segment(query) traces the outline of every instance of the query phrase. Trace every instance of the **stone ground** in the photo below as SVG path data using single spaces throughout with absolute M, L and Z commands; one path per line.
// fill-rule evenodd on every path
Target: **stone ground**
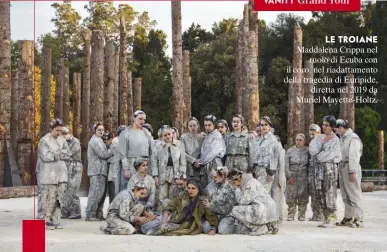
M 312 252 L 317 251 L 342 252 L 378 252 L 387 251 L 387 191 L 364 193 L 365 228 L 357 229 L 346 227 L 338 227 L 334 229 L 328 229 L 318 228 L 316 222 L 301 222 L 295 221 L 291 222 L 285 221 L 277 235 L 268 235 L 257 237 L 238 235 L 230 235 L 224 236 L 220 235 L 210 236 L 206 235 L 171 237 L 157 237 L 141 235 L 123 236 L 112 236 L 103 234 L 98 228 L 103 222 L 86 222 L 82 220 L 62 220 L 63 230 L 46 230 L 46 251 L 70 252 L 129 251 L 155 251 L 159 252 L 170 251 L 184 252 L 235 251 L 241 252 L 250 251 L 259 251 L 272 252 L 281 251 Z M 23 219 L 33 219 L 34 205 L 34 198 L 19 198 L 13 199 L 0 200 L 0 252 L 12 252 L 21 251 L 21 224 Z M 339 193 L 338 198 L 338 217 L 341 221 L 343 215 L 343 204 Z M 81 198 L 83 212 L 85 208 L 87 198 Z M 307 217 L 311 217 L 311 210 L 308 208 Z

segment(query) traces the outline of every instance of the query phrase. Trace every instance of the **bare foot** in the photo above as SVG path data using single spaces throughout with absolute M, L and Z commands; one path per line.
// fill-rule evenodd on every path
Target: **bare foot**
M 214 230 L 209 231 L 207 234 L 210 235 L 215 235 L 216 233 L 216 231 Z

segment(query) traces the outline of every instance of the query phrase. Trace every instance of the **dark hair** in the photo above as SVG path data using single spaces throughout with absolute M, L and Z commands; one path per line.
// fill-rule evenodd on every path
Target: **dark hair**
M 102 140 L 106 141 L 112 139 L 112 135 L 111 132 L 105 132 L 101 138 L 102 138 Z
M 116 133 L 116 135 L 119 136 L 121 132 L 127 128 L 127 126 L 125 125 L 121 125 L 117 128 Z
M 271 120 L 270 117 L 266 116 L 265 116 L 261 118 L 261 122 L 260 122 L 261 124 L 262 120 L 267 122 L 271 128 L 272 126 L 273 125 Z
M 145 112 L 141 110 L 137 110 L 134 114 L 135 119 L 138 115 L 143 114 L 145 115 Z
M 204 121 L 211 121 L 215 126 L 215 122 L 217 121 L 217 118 L 214 116 L 212 115 L 208 115 L 204 117 Z
M 190 117 L 187 121 L 187 128 L 190 121 L 195 121 L 199 127 L 200 124 L 197 118 L 193 117 Z
M 334 127 L 336 123 L 336 118 L 332 115 L 328 115 L 323 117 L 323 122 L 325 121 L 329 123 L 330 125 L 330 127 Z
M 59 126 L 63 127 L 64 125 L 63 121 L 62 120 L 58 118 L 55 118 L 49 122 L 49 126 L 51 130 L 52 130 L 57 127 Z
M 238 177 L 242 175 L 242 172 L 239 171 L 235 169 L 231 170 L 228 174 L 228 177 L 227 175 L 228 180 L 232 181 L 237 179 Z
M 346 120 L 341 119 L 337 119 L 335 125 L 335 127 L 344 127 L 342 128 L 347 129 L 348 127 L 348 121 Z
M 103 124 L 99 122 L 97 123 L 95 123 L 92 128 L 93 132 L 96 132 L 97 128 L 102 125 L 103 127 Z
M 146 129 L 152 134 L 153 134 L 153 128 L 150 124 L 146 123 L 142 126 L 142 127 Z

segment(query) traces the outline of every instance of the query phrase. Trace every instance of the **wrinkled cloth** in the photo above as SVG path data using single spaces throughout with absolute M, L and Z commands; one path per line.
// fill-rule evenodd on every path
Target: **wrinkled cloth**
M 103 216 L 103 208 L 106 196 L 107 182 L 106 176 L 102 175 L 92 175 L 94 176 L 89 176 L 90 182 L 90 184 L 86 209 L 86 218 L 102 218 Z
M 81 216 L 80 202 L 79 195 L 79 190 L 81 183 L 82 173 L 83 169 L 81 155 L 81 146 L 79 140 L 72 136 L 68 143 L 69 148 L 72 154 L 69 159 L 65 162 L 68 169 L 68 181 L 66 197 L 65 204 L 62 210 L 62 216 L 77 217 Z
M 294 146 L 287 150 L 285 161 L 286 173 L 286 178 L 295 178 L 295 183 L 293 184 L 288 183 L 286 193 L 286 202 L 288 206 L 288 218 L 294 218 L 297 205 L 298 207 L 298 216 L 305 218 L 305 213 L 307 209 L 307 205 L 309 201 L 308 182 L 308 176 L 309 154 L 308 148 L 304 146 L 299 148 Z
M 42 217 L 46 222 L 50 222 L 56 226 L 60 226 L 61 213 L 61 209 L 65 204 L 67 185 L 67 183 L 60 183 L 56 185 L 50 184 L 43 184 L 41 190 L 41 201 Z
M 129 190 L 133 190 L 135 184 L 140 182 L 144 183 L 147 188 L 147 195 L 143 198 L 139 200 L 140 203 L 144 205 L 146 209 L 153 209 L 155 205 L 155 201 L 156 187 L 154 179 L 150 176 L 149 175 L 145 175 L 145 177 L 141 176 L 138 172 L 133 176 L 132 176 L 128 183 L 128 188 Z
M 104 225 L 102 229 L 107 229 L 111 234 L 116 235 L 129 235 L 135 232 L 134 224 L 136 216 L 140 216 L 145 212 L 145 208 L 134 195 L 133 191 L 127 190 L 123 190 L 118 194 L 108 208 L 108 212 L 106 220 L 106 228 Z
M 285 165 L 285 152 L 284 148 L 283 148 L 279 138 L 278 139 L 277 149 L 279 154 L 278 157 L 278 165 L 277 169 L 276 176 L 274 176 L 273 181 L 271 188 L 271 195 L 272 199 L 276 202 L 280 223 L 283 219 L 283 205 L 285 196 L 286 186 Z
M 344 217 L 348 219 L 354 218 L 359 221 L 363 221 L 364 216 L 362 208 L 362 196 L 361 183 L 362 173 L 360 163 L 360 159 L 362 155 L 363 150 L 363 146 L 361 141 L 357 134 L 352 131 L 352 129 L 348 129 L 345 133 L 340 139 L 341 149 L 343 159 L 340 163 L 339 168 L 339 182 L 341 194 L 345 207 Z M 349 179 L 350 173 L 356 173 L 356 181 L 352 183 Z
M 313 156 L 310 150 L 312 149 L 312 150 L 316 148 L 315 146 L 317 141 L 314 137 L 309 144 L 309 152 L 310 156 L 309 165 L 308 175 L 309 193 L 311 197 L 311 206 L 313 214 L 313 220 L 320 220 L 322 217 L 322 210 L 320 207 L 320 205 L 317 200 L 316 178 L 317 164 L 316 156 Z
M 246 173 L 246 172 L 250 172 L 249 167 L 252 167 L 254 152 L 254 140 L 249 138 L 248 133 L 242 132 L 238 137 L 233 131 L 224 137 L 225 144 L 226 148 L 226 158 L 225 165 L 230 169 L 236 169 Z
M 201 151 L 201 147 L 204 139 L 203 135 L 199 134 L 194 135 L 190 133 L 185 133 L 181 136 L 180 140 L 183 145 L 184 145 L 185 151 L 185 156 L 187 163 L 187 176 L 200 178 L 200 169 L 194 167 L 193 164 L 197 159 L 199 159 Z
M 260 227 L 260 226 L 274 222 L 278 222 L 279 217 L 276 204 L 269 194 L 267 193 L 265 189 L 257 180 L 253 178 L 252 174 L 242 174 L 241 186 L 237 188 L 235 192 L 236 200 L 239 205 L 235 206 L 232 211 L 231 215 L 246 226 L 252 231 L 254 231 Z
M 113 152 L 109 149 L 109 151 L 106 147 L 106 146 L 101 138 L 95 135 L 93 135 L 90 140 L 88 146 L 88 153 L 87 151 L 88 159 L 88 176 L 101 175 L 107 177 L 107 160 L 111 157 L 113 156 Z

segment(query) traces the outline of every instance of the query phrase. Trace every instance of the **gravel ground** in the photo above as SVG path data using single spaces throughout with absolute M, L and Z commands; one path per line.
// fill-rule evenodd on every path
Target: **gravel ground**
M 328 229 L 318 228 L 316 222 L 285 221 L 277 235 L 268 235 L 257 237 L 238 235 L 220 235 L 210 236 L 206 235 L 171 237 L 152 237 L 143 235 L 121 236 L 104 235 L 98 228 L 103 222 L 86 222 L 82 220 L 62 220 L 63 230 L 46 230 L 46 251 L 70 252 L 129 251 L 155 251 L 160 252 L 169 251 L 194 252 L 236 251 L 240 252 L 249 251 L 258 251 L 273 252 L 282 251 L 287 252 L 291 251 L 302 252 L 324 251 L 335 252 L 387 252 L 387 191 L 364 193 L 365 227 L 360 229 L 345 227 L 338 227 L 334 229 Z M 33 219 L 34 208 L 33 204 L 34 198 L 19 198 L 13 199 L 0 200 L 0 252 L 12 252 L 21 251 L 21 224 L 23 219 Z M 339 193 L 338 198 L 338 220 L 343 218 L 343 203 Z M 88 198 L 81 198 L 83 212 Z M 307 218 L 312 216 L 311 209 L 308 205 Z M 105 204 L 105 209 L 107 208 L 108 200 Z

